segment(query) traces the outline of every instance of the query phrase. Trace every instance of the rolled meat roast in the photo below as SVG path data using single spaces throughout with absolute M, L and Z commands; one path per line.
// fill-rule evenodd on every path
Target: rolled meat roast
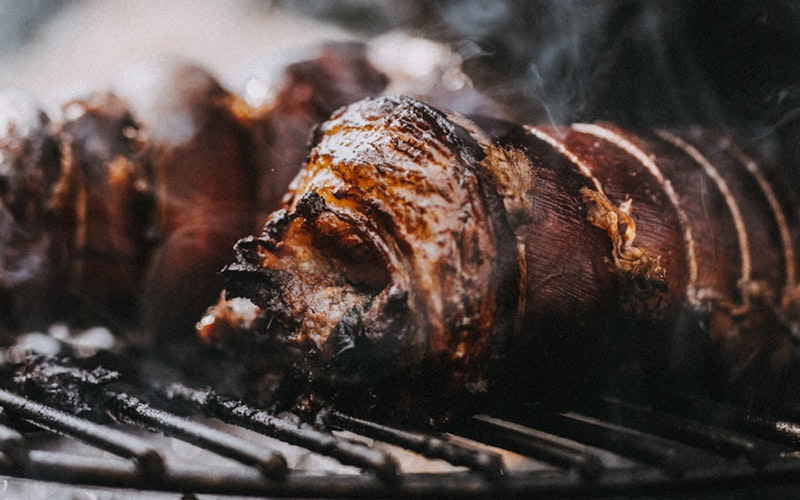
M 796 325 L 797 210 L 788 188 L 772 164 L 723 135 L 701 129 L 634 133 L 606 124 L 523 126 L 444 113 L 410 98 L 392 96 L 362 101 L 341 109 L 316 130 L 305 166 L 293 182 L 282 208 L 271 215 L 261 234 L 242 238 L 236 246 L 236 261 L 224 268 L 228 300 L 211 309 L 197 325 L 201 336 L 210 342 L 257 344 L 248 354 L 279 379 L 275 404 L 314 411 L 325 404 L 364 409 L 409 422 L 441 423 L 488 403 L 514 407 L 569 400 L 576 395 L 613 384 L 670 384 L 690 390 L 705 388 L 738 394 L 752 404 L 772 401 L 774 382 L 788 378 L 797 365 L 792 333 Z

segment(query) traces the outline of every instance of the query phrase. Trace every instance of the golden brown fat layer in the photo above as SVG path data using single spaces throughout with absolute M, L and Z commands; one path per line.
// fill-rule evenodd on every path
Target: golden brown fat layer
M 796 209 L 753 161 L 722 136 L 702 132 L 635 134 L 605 125 L 524 128 L 485 121 L 493 139 L 462 117 L 446 116 L 414 100 L 394 97 L 363 101 L 340 111 L 318 130 L 307 165 L 293 183 L 286 207 L 272 216 L 262 235 L 239 242 L 239 262 L 228 267 L 229 295 L 246 295 L 284 326 L 291 344 L 307 350 L 300 363 L 314 385 L 322 381 L 338 388 L 358 386 L 395 399 L 395 407 L 441 416 L 456 411 L 468 395 L 488 390 L 522 401 L 543 397 L 564 398 L 571 389 L 586 386 L 636 359 L 661 378 L 715 365 L 723 367 L 705 379 L 754 372 L 767 387 L 792 352 L 787 331 L 793 324 L 790 307 L 797 293 L 795 274 Z M 330 370 L 344 351 L 360 360 L 361 371 Z M 411 381 L 429 376 L 428 398 L 438 391 L 435 407 L 414 404 L 427 397 Z

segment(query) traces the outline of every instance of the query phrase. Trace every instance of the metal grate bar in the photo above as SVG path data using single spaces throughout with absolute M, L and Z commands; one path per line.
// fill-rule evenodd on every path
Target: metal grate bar
M 674 440 L 705 448 L 722 455 L 730 457 L 744 456 L 752 465 L 760 467 L 769 461 L 776 459 L 789 449 L 752 438 L 718 427 L 702 423 L 696 420 L 685 418 L 668 413 L 653 410 L 641 405 L 622 401 L 615 398 L 605 397 L 593 406 L 592 413 L 621 424 Z
M 267 448 L 257 446 L 241 438 L 217 430 L 211 427 L 165 411 L 157 409 L 130 394 L 113 392 L 99 387 L 105 378 L 111 379 L 115 377 L 106 376 L 106 370 L 97 367 L 101 374 L 99 383 L 92 384 L 94 390 L 81 394 L 84 404 L 98 406 L 121 421 L 182 440 L 247 465 L 256 467 L 266 476 L 272 478 L 283 478 L 287 473 L 288 467 L 285 459 L 281 454 Z M 66 373 L 72 379 L 84 380 L 88 372 L 64 359 L 58 360 L 38 359 L 31 370 L 36 376 L 17 377 L 22 381 L 14 380 L 24 387 L 28 385 L 47 394 L 53 391 L 53 383 L 59 380 L 55 375 Z M 74 403 L 68 398 L 54 398 L 51 393 L 51 399 L 66 409 Z M 49 420 L 52 424 L 63 425 L 64 418 L 53 413 Z M 6 393 L 8 398 L 18 398 L 10 393 Z M 54 366 L 57 370 L 49 370 L 50 366 Z M 70 416 L 62 412 L 57 412 L 64 416 Z M 24 403 L 16 406 L 24 407 Z
M 5 408 L 0 405 L 0 436 L 0 453 L 3 454 L 10 463 L 21 467 L 27 464 L 29 448 L 26 440 L 19 432 L 6 424 L 8 419 Z
M 436 434 L 412 432 L 334 411 L 327 415 L 331 427 L 399 446 L 427 458 L 443 459 L 461 468 L 440 473 L 402 474 L 392 454 L 300 422 L 290 416 L 276 415 L 210 390 L 197 390 L 178 384 L 167 386 L 152 405 L 135 397 L 136 387 L 126 394 L 95 385 L 82 396 L 89 407 L 96 403 L 97 418 L 109 413 L 119 420 L 186 441 L 249 466 L 216 466 L 180 461 L 164 463 L 158 450 L 147 443 L 146 436 L 136 438 L 111 427 L 70 415 L 62 394 L 71 394 L 70 389 L 54 383 L 45 404 L 0 390 L 0 410 L 5 409 L 7 422 L 0 413 L 0 475 L 71 484 L 185 493 L 302 498 L 427 498 L 584 497 L 721 492 L 779 485 L 796 485 L 800 470 L 800 424 L 750 416 L 740 410 L 725 407 L 715 420 L 703 415 L 715 413 L 717 403 L 697 401 L 684 405 L 680 413 L 669 409 L 678 399 L 658 398 L 658 405 L 613 397 L 590 399 L 572 412 L 516 415 L 513 421 L 487 415 L 476 415 L 461 427 L 448 428 L 445 432 L 477 441 L 476 445 L 460 445 Z M 240 438 L 232 427 L 228 432 L 183 416 L 188 409 L 334 458 L 373 474 L 361 474 L 347 470 L 322 474 L 298 469 L 289 473 L 284 456 Z M 42 451 L 37 444 L 53 444 L 53 436 L 36 434 L 28 441 L 19 433 L 30 425 L 80 439 L 111 452 L 116 434 L 135 444 L 116 453 L 130 461 Z M 510 469 L 490 446 L 499 447 L 557 467 L 534 463 L 509 456 Z M 749 425 L 781 437 L 789 446 L 758 438 L 742 428 Z M 22 386 L 24 392 L 38 401 L 37 386 Z M 147 472 L 147 449 L 157 457 Z M 32 383 L 46 383 L 49 379 L 30 377 Z M 48 369 L 34 375 L 48 375 Z
M 678 413 L 683 415 L 708 421 L 715 425 L 741 432 L 752 434 L 763 439 L 791 447 L 800 446 L 800 424 L 764 415 L 756 415 L 737 408 L 709 401 L 668 393 L 659 396 L 660 406 L 672 413 Z
M 0 403 L 10 415 L 21 419 L 40 428 L 75 438 L 119 456 L 135 460 L 140 472 L 149 477 L 156 477 L 163 474 L 164 466 L 162 456 L 157 450 L 138 439 L 126 433 L 83 419 L 74 416 L 19 396 L 7 391 L 0 389 Z
M 718 462 L 713 456 L 702 450 L 690 448 L 681 444 L 628 428 L 593 419 L 574 413 L 562 414 L 536 414 L 526 423 L 544 431 L 559 435 L 591 446 L 602 448 L 647 464 L 658 466 L 672 475 L 680 476 L 698 467 L 709 466 Z
M 288 419 L 277 417 L 239 401 L 224 397 L 211 390 L 196 390 L 180 384 L 172 384 L 159 393 L 171 402 L 176 402 L 202 412 L 207 415 L 289 443 L 303 447 L 311 451 L 333 457 L 341 463 L 372 471 L 383 480 L 391 482 L 397 480 L 398 465 L 392 456 L 379 450 L 372 449 L 361 443 L 340 438 L 330 433 L 320 431 L 307 424 L 297 423 Z
M 501 447 L 520 454 L 526 455 L 563 468 L 577 470 L 583 477 L 595 477 L 605 470 L 600 458 L 579 444 L 571 444 L 555 435 L 543 432 L 511 422 L 485 415 L 475 415 L 464 431 L 469 437 L 485 443 Z
M 400 430 L 388 426 L 346 415 L 340 412 L 334 411 L 331 415 L 333 425 L 341 429 L 346 430 L 408 449 L 429 458 L 442 459 L 453 465 L 464 466 L 481 473 L 487 478 L 494 479 L 501 477 L 504 473 L 502 459 L 500 455 L 486 451 L 469 449 L 430 435 Z
M 775 419 L 766 417 L 747 415 L 740 418 L 737 428 L 747 432 L 750 432 L 763 438 L 775 441 L 790 446 L 800 446 L 800 424 L 783 420 Z
M 610 469 L 590 481 L 573 474 L 531 473 L 510 473 L 500 481 L 490 481 L 477 474 L 464 473 L 442 474 L 406 474 L 397 484 L 390 484 L 369 475 L 291 475 L 281 481 L 265 481 L 262 475 L 251 469 L 222 467 L 189 469 L 168 469 L 162 477 L 149 479 L 142 476 L 130 463 L 33 450 L 25 478 L 61 483 L 184 493 L 299 498 L 511 498 L 558 497 L 565 498 L 652 495 L 675 495 L 710 492 L 719 495 L 726 492 L 793 484 L 800 473 L 800 461 L 794 460 L 773 463 L 760 470 L 738 464 L 718 469 L 710 477 L 706 471 L 693 471 L 678 479 L 654 469 Z M 14 473 L 14 469 L 8 469 L 0 459 L 0 473 Z
M 333 498 L 403 498 L 411 496 L 422 498 L 460 498 L 483 497 L 502 498 L 540 496 L 579 497 L 588 496 L 692 493 L 732 491 L 760 487 L 793 484 L 800 471 L 800 460 L 789 458 L 768 463 L 762 468 L 754 468 L 743 461 L 731 462 L 718 461 L 712 466 L 694 468 L 679 476 L 670 475 L 662 469 L 642 467 L 603 468 L 596 456 L 598 472 L 580 474 L 548 471 L 526 472 L 507 471 L 502 477 L 490 481 L 485 475 L 468 473 L 422 474 L 407 474 L 400 476 L 399 481 L 391 483 L 370 475 L 348 474 L 317 475 L 292 474 L 280 481 L 265 481 L 263 475 L 250 468 L 215 467 L 185 468 L 166 467 L 162 476 L 147 477 L 130 462 L 30 450 L 28 465 L 22 470 L 0 456 L 0 473 L 53 482 L 123 488 L 203 494 L 252 495 L 276 497 Z M 484 415 L 474 417 L 473 431 L 478 425 L 477 433 L 487 442 L 504 433 L 511 435 L 509 450 L 525 446 L 525 436 L 539 438 L 547 435 L 542 431 Z M 580 445 L 571 447 L 576 456 L 591 457 L 592 453 Z M 564 445 L 564 439 L 552 435 L 547 442 Z M 348 417 L 339 414 L 336 419 Z
M 117 394 L 111 401 L 111 410 L 117 418 L 131 424 L 146 428 L 191 443 L 258 469 L 266 476 L 272 478 L 283 478 L 287 473 L 287 463 L 282 455 L 272 450 L 258 446 L 238 437 L 190 420 L 155 408 L 128 394 Z

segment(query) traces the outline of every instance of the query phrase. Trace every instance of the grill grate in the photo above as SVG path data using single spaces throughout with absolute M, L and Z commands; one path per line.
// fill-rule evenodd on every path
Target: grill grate
M 103 411 L 89 413 L 89 417 L 71 415 L 71 409 L 25 390 L 0 390 L 0 474 L 13 478 L 92 487 L 120 488 L 135 491 L 305 498 L 396 497 L 466 497 L 651 495 L 722 492 L 781 486 L 800 488 L 800 424 L 749 414 L 742 410 L 707 401 L 666 394 L 658 396 L 659 406 L 607 395 L 561 414 L 539 411 L 523 416 L 474 415 L 466 424 L 439 435 L 412 432 L 334 411 L 328 418 L 335 431 L 321 430 L 289 415 L 274 415 L 209 389 L 196 389 L 176 382 L 161 389 L 152 403 L 126 392 L 102 391 L 98 401 Z M 200 450 L 196 458 L 181 460 L 189 448 Z M 114 421 L 101 421 L 96 416 L 108 413 Z M 307 458 L 325 456 L 324 466 Z

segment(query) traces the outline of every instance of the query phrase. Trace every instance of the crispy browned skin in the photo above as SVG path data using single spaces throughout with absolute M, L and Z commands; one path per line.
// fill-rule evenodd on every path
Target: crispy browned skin
M 385 74 L 374 66 L 368 56 L 370 45 L 361 41 L 323 43 L 310 58 L 291 63 L 277 71 L 273 69 L 262 76 L 253 78 L 260 89 L 267 87 L 275 95 L 265 99 L 253 99 L 245 120 L 254 132 L 257 140 L 257 161 L 260 174 L 258 181 L 259 208 L 262 213 L 258 221 L 262 225 L 268 214 L 278 208 L 289 184 L 305 162 L 312 130 L 339 108 L 365 98 L 384 95 L 388 89 L 434 103 L 443 109 L 452 109 L 465 113 L 479 110 L 492 116 L 507 116 L 506 110 L 467 83 L 457 89 L 450 88 L 445 80 L 453 72 L 467 80 L 458 67 L 460 60 L 454 53 L 450 66 L 425 68 L 432 73 L 412 76 L 401 74 Z M 408 57 L 408 50 L 418 50 L 409 37 L 410 43 L 404 47 L 396 46 L 391 50 L 404 51 L 403 56 Z M 386 47 L 389 52 L 384 56 L 391 60 L 394 54 Z M 430 58 L 430 53 L 418 54 L 423 59 Z
M 374 410 L 417 421 L 447 419 L 487 393 L 518 406 L 540 400 L 563 400 L 598 381 L 624 376 L 637 365 L 636 374 L 685 381 L 705 369 L 708 384 L 720 389 L 742 380 L 765 389 L 779 377 L 793 355 L 789 334 L 797 291 L 795 280 L 797 226 L 795 207 L 780 185 L 768 183 L 769 172 L 724 136 L 703 132 L 634 134 L 606 125 L 578 125 L 571 127 L 519 127 L 485 120 L 486 132 L 460 116 L 444 114 L 409 98 L 390 97 L 360 102 L 339 111 L 317 131 L 306 167 L 293 183 L 286 205 L 271 216 L 261 235 L 244 238 L 237 244 L 237 262 L 225 268 L 229 297 L 247 296 L 267 318 L 257 330 L 301 352 L 285 385 L 294 385 L 296 406 L 302 407 L 318 397 L 363 409 L 365 401 L 374 401 Z M 201 334 L 214 338 L 213 318 L 201 322 Z

